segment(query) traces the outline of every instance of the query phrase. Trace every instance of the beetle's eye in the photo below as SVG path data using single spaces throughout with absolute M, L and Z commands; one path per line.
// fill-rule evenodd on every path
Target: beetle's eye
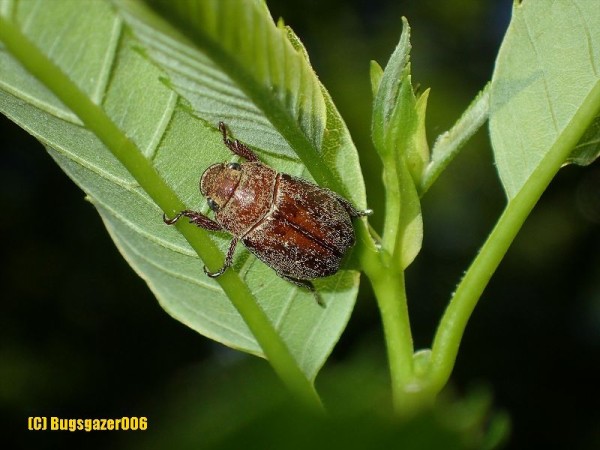
M 207 201 L 209 208 L 215 212 L 216 212 L 219 210 L 219 206 L 213 199 L 209 198 L 207 198 Z
M 241 170 L 241 165 L 239 163 L 233 162 L 232 163 L 228 163 L 227 166 L 230 169 L 237 170 L 237 171 Z

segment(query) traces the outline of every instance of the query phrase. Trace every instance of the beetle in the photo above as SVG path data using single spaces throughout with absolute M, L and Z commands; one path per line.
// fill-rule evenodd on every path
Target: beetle
M 204 266 L 204 272 L 210 277 L 218 277 L 231 266 L 236 245 L 241 240 L 247 249 L 284 279 L 315 293 L 318 304 L 322 303 L 310 280 L 335 274 L 339 269 L 344 256 L 356 241 L 351 219 L 372 214 L 371 210 L 358 210 L 349 201 L 332 191 L 302 179 L 277 171 L 261 162 L 251 149 L 239 141 L 228 138 L 226 125 L 220 121 L 219 128 L 223 137 L 223 143 L 235 154 L 245 159 L 244 163 L 230 162 L 213 164 L 205 170 L 200 179 L 199 187 L 202 195 L 206 197 L 208 205 L 215 215 L 215 221 L 200 212 L 189 210 L 182 211 L 170 219 L 163 215 L 165 224 L 172 225 L 185 216 L 198 227 L 213 231 L 227 231 L 233 236 L 222 268 L 212 273 Z

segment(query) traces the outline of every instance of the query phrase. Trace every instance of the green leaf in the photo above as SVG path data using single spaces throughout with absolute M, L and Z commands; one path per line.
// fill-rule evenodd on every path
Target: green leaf
M 374 97 L 372 127 L 372 135 L 374 144 L 382 159 L 393 153 L 396 149 L 389 145 L 389 140 L 392 116 L 399 106 L 399 92 L 402 85 L 406 86 L 406 78 L 411 73 L 407 68 L 410 56 L 410 29 L 407 21 L 403 17 L 403 26 L 400 40 L 382 74 L 371 64 L 373 91 L 377 83 L 377 91 Z
M 407 21 L 403 17 L 403 28 L 399 43 L 392 55 L 382 75 L 381 68 L 375 63 L 371 63 L 371 84 L 375 92 L 373 107 L 372 132 L 373 142 L 383 163 L 383 177 L 386 190 L 386 214 L 382 239 L 382 245 L 401 269 L 406 268 L 414 259 L 420 250 L 422 242 L 422 220 L 419 200 L 415 184 L 420 178 L 428 161 L 429 155 L 425 133 L 425 113 L 428 91 L 417 98 L 414 93 L 410 75 L 410 28 Z
M 600 82 L 600 12 L 596 2 L 581 0 L 558 0 L 551 3 L 531 1 L 515 2 L 513 9 L 513 17 L 499 53 L 492 81 L 490 116 L 490 131 L 497 167 L 505 190 L 509 199 L 514 197 L 548 154 L 557 148 L 553 147 L 569 128 L 585 130 L 593 117 L 597 115 L 598 105 L 590 105 L 586 102 L 592 91 Z M 585 115 L 583 120 L 573 120 L 578 113 Z
M 177 230 L 162 223 L 162 212 L 152 199 L 157 188 L 138 182 L 91 130 L 82 126 L 81 121 L 0 46 L 0 111 L 38 138 L 61 167 L 85 192 L 98 211 L 121 253 L 147 283 L 168 313 L 204 335 L 238 349 L 263 356 L 263 352 L 246 323 L 215 281 L 205 276 L 198 256 Z M 190 209 L 208 210 L 198 191 L 198 179 L 203 170 L 214 162 L 232 159 L 211 119 L 208 123 L 190 110 L 190 99 L 182 99 L 172 88 L 176 82 L 146 57 L 151 51 L 134 38 L 120 16 L 105 2 L 49 2 L 3 2 L 0 9 L 4 17 L 10 17 L 36 46 L 60 67 L 94 103 L 99 104 L 110 118 L 139 148 L 167 184 Z M 353 306 L 358 284 L 358 273 L 346 271 L 316 283 L 327 305 L 326 310 L 317 306 L 312 295 L 279 278 L 273 271 L 241 249 L 236 252 L 233 269 L 243 278 L 306 376 L 313 380 L 345 326 Z M 330 173 L 339 171 L 339 184 L 353 187 L 354 199 L 364 203 L 364 192 L 355 153 L 340 118 L 336 129 L 318 128 L 317 123 L 332 123 L 332 106 L 317 83 L 323 107 L 305 117 L 305 107 L 300 107 L 285 120 L 302 122 L 296 128 L 306 142 L 319 142 L 323 147 L 321 157 Z M 243 88 L 197 49 L 193 55 L 185 54 L 198 73 L 210 72 L 206 79 L 222 81 L 212 92 L 216 103 L 224 103 L 225 118 L 239 117 L 240 123 L 262 125 L 253 119 L 259 109 L 247 96 L 238 102 L 233 101 Z M 257 148 L 259 155 L 278 169 L 295 174 L 306 173 L 292 153 L 280 150 L 268 137 L 262 136 L 265 149 Z M 194 228 L 190 232 L 209 245 L 212 240 L 225 252 L 230 238 L 221 232 L 205 239 L 206 234 Z M 285 105 L 303 105 L 304 84 L 300 83 Z M 257 5 L 248 3 L 240 6 L 236 13 L 242 16 Z M 159 46 L 165 36 L 156 28 L 154 45 Z M 222 262 L 223 254 L 207 262 L 211 267 Z M 285 134 L 271 126 L 271 136 Z M 269 60 L 274 66 L 283 61 Z M 351 151 L 347 159 L 340 154 Z M 230 124 L 238 138 L 236 126 Z

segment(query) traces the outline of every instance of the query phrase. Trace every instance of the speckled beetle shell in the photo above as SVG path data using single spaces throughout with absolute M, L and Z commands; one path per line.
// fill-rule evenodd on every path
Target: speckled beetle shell
M 278 275 L 300 286 L 314 290 L 309 280 L 334 274 L 339 270 L 343 255 L 356 243 L 351 219 L 370 214 L 371 210 L 359 211 L 345 199 L 329 190 L 288 174 L 280 173 L 260 162 L 254 153 L 242 143 L 227 138 L 225 125 L 220 123 L 224 142 L 233 152 L 247 159 L 245 163 L 220 163 L 210 166 L 203 174 L 200 181 L 200 190 L 215 213 L 215 222 L 197 211 L 183 211 L 173 219 L 164 219 L 169 225 L 185 215 L 198 226 L 212 230 L 224 230 L 232 234 L 233 239 L 223 268 L 214 274 L 206 271 L 209 276 L 220 276 L 231 264 L 235 247 L 239 239 L 259 259 L 276 271 Z

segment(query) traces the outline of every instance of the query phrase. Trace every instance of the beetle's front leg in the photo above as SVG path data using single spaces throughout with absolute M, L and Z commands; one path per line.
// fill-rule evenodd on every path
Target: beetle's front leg
M 201 213 L 189 210 L 184 210 L 179 213 L 171 219 L 167 218 L 165 213 L 163 216 L 163 221 L 168 225 L 172 225 L 176 223 L 182 216 L 184 216 L 190 219 L 190 223 L 192 223 L 201 228 L 213 231 L 219 231 L 223 229 L 221 225 Z
M 189 210 L 184 210 L 171 219 L 168 219 L 164 213 L 163 216 L 163 220 L 166 224 L 171 225 L 175 224 L 180 218 L 184 216 L 190 219 L 190 222 L 202 228 L 213 231 L 218 231 L 223 230 L 222 226 L 201 213 Z M 231 266 L 236 245 L 238 241 L 238 237 L 234 237 L 231 242 L 229 249 L 227 253 L 223 267 L 219 270 L 215 272 L 210 272 L 204 265 L 204 270 L 205 274 L 212 278 L 215 278 L 221 275 Z
M 238 237 L 234 237 L 231 242 L 225 260 L 224 264 L 222 268 L 215 272 L 210 272 L 204 265 L 204 270 L 205 274 L 212 278 L 215 278 L 221 275 L 231 266 L 235 249 L 238 241 Z
M 255 153 L 249 148 L 238 140 L 231 140 L 227 135 L 227 130 L 226 126 L 224 122 L 219 122 L 219 129 L 223 136 L 223 141 L 226 146 L 235 154 L 244 158 L 248 161 L 259 161 L 259 160 Z

